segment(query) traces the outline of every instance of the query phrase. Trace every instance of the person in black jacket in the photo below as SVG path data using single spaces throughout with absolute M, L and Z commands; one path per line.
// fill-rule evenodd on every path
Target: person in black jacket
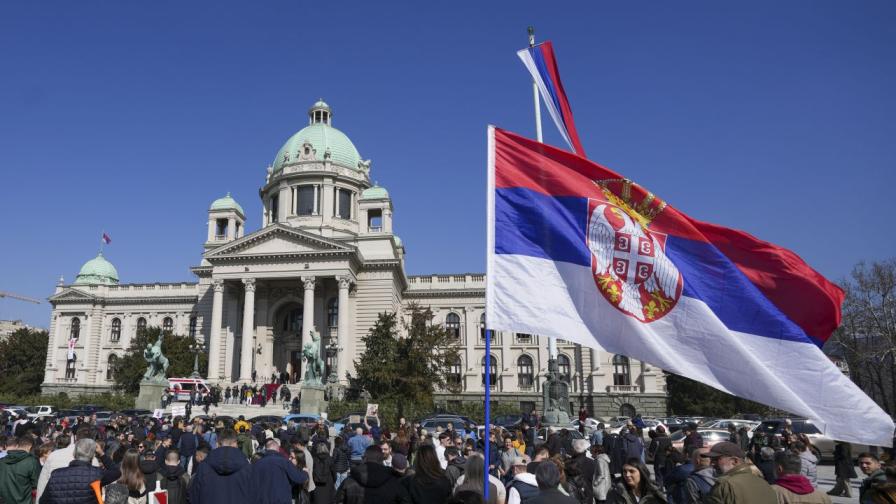
M 198 444 L 197 436 L 193 432 L 193 425 L 187 425 L 184 432 L 180 437 L 177 447 L 181 457 L 181 466 L 186 468 L 189 459 L 193 457 L 196 451 Z
M 405 489 L 400 482 L 399 478 L 392 469 L 383 465 L 383 456 L 379 446 L 371 445 L 365 450 L 362 463 L 357 465 L 350 470 L 350 476 L 345 480 L 336 493 L 335 504 L 412 504 Z
M 546 461 L 538 465 L 536 472 L 536 479 L 539 489 L 539 495 L 531 500 L 529 504 L 580 504 L 575 498 L 563 494 L 558 488 L 560 481 L 560 472 L 557 466 L 551 461 Z
M 452 486 L 446 474 L 442 469 L 434 447 L 429 445 L 423 445 L 418 450 L 414 464 L 414 473 L 401 480 L 413 504 L 439 504 L 444 502 L 451 496 Z
M 292 490 L 293 486 L 301 486 L 309 479 L 308 472 L 297 469 L 293 460 L 285 458 L 280 451 L 279 440 L 271 438 L 266 441 L 262 458 L 256 462 L 252 467 L 253 502 L 257 504 L 291 504 L 293 495 Z
M 311 500 L 313 504 L 330 504 L 335 494 L 335 472 L 332 465 L 332 458 L 330 455 L 328 445 L 324 443 L 319 443 L 312 448 L 313 466 L 311 475 L 315 486 L 314 490 L 311 494 Z M 346 456 L 345 462 L 346 468 L 348 464 Z
M 587 451 L 590 443 L 584 439 L 575 439 L 572 444 L 572 448 L 573 454 L 566 464 L 565 470 L 568 479 L 573 479 L 576 487 L 580 489 L 584 498 L 583 502 L 592 503 L 594 499 L 593 494 L 593 481 L 595 470 L 595 461 L 587 456 Z
M 333 453 L 331 459 L 331 468 L 334 474 L 335 481 L 334 488 L 338 490 L 342 483 L 349 476 L 349 463 L 350 453 L 343 437 L 337 435 L 334 439 Z
M 237 446 L 237 435 L 232 429 L 224 429 L 219 435 L 218 439 L 219 447 L 211 451 L 206 459 L 197 468 L 189 488 L 189 503 L 194 504 L 242 504 L 252 501 L 250 489 L 252 483 L 251 478 L 251 468 L 246 457 Z
M 662 489 L 664 485 L 664 479 L 670 469 L 667 466 L 667 458 L 668 452 L 672 445 L 671 439 L 666 433 L 664 426 L 661 425 L 656 428 L 655 435 L 652 439 L 648 448 L 648 454 L 652 456 L 656 485 Z
M 180 466 L 180 458 L 179 453 L 172 449 L 167 451 L 163 463 L 159 466 L 155 480 L 160 482 L 161 489 L 168 491 L 168 504 L 187 504 L 187 494 L 190 477 L 184 468 Z M 154 484 L 150 486 L 150 490 L 154 489 Z
M 96 442 L 91 439 L 80 439 L 76 444 L 74 451 L 74 459 L 68 467 L 56 469 L 52 474 L 40 500 L 40 504 L 95 504 L 99 500 L 98 495 L 103 477 L 103 470 L 91 464 L 96 450 Z

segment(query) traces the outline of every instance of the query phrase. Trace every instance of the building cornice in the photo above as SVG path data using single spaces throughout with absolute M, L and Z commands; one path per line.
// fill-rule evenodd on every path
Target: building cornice
M 428 298 L 449 297 L 453 298 L 468 297 L 484 297 L 486 293 L 484 289 L 469 289 L 447 290 L 416 290 L 408 289 L 404 291 L 404 296 L 406 299 L 421 298 Z

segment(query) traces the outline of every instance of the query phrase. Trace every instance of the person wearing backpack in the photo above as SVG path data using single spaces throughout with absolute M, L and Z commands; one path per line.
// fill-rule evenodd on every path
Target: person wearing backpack
M 168 494 L 167 504 L 187 504 L 187 494 L 190 477 L 184 468 L 180 466 L 180 455 L 177 450 L 172 449 L 167 451 L 163 463 L 158 468 L 155 480 L 159 482 L 162 490 L 167 490 Z M 154 483 L 150 491 L 155 489 Z
M 694 471 L 688 479 L 686 483 L 688 504 L 702 504 L 709 495 L 711 490 L 715 483 L 715 470 L 711 464 L 711 459 L 707 456 L 710 450 L 704 447 L 694 448 L 692 455 L 692 462 L 694 467 Z
M 520 457 L 515 458 L 512 465 L 513 476 L 506 488 L 507 499 L 506 504 L 527 504 L 537 497 L 539 493 L 538 483 L 534 474 L 527 472 L 527 464 L 530 462 L 529 457 L 524 455 Z
M 589 445 L 588 441 L 584 439 L 575 439 L 572 443 L 572 457 L 566 462 L 566 470 L 567 476 L 572 478 L 581 495 L 579 500 L 584 503 L 591 504 L 593 501 L 593 480 L 595 469 L 595 461 L 589 458 L 586 453 Z

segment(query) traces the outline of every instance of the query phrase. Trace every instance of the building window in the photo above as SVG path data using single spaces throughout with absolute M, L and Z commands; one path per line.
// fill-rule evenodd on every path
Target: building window
M 336 188 L 336 198 L 334 202 L 334 215 L 339 218 L 347 220 L 351 219 L 352 193 L 349 189 Z
M 517 343 L 524 344 L 531 344 L 532 342 L 532 336 L 531 334 L 523 333 L 517 333 L 516 336 Z
M 111 342 L 116 343 L 120 340 L 121 332 L 121 320 L 118 318 L 113 318 L 111 325 Z
M 215 240 L 222 240 L 226 239 L 226 235 L 228 223 L 228 219 L 218 218 L 220 219 L 216 219 L 216 225 Z
M 114 378 L 114 374 L 117 363 L 118 357 L 114 354 L 110 354 L 107 363 L 106 380 L 111 382 Z
M 334 297 L 329 300 L 327 307 L 327 311 L 328 327 L 338 327 L 338 298 Z
M 445 327 L 450 337 L 456 340 L 460 339 L 460 316 L 454 313 L 449 313 L 446 317 Z
M 533 362 L 532 358 L 527 355 L 521 355 L 518 359 L 517 363 L 518 371 L 518 385 L 520 389 L 532 389 L 534 381 Z
M 282 327 L 283 332 L 293 333 L 299 336 L 301 336 L 303 320 L 303 309 L 301 308 L 296 308 L 287 313 L 283 320 Z
M 67 360 L 66 366 L 65 377 L 67 379 L 74 379 L 76 371 L 76 355 L 72 355 L 71 359 Z
M 173 331 L 173 319 L 169 317 L 165 317 L 163 320 L 163 328 L 162 326 L 163 331 L 170 333 Z
M 270 209 L 271 223 L 274 223 L 278 222 L 279 212 L 279 195 L 274 195 L 270 200 Z
M 338 352 L 331 352 L 325 350 L 326 354 L 325 372 L 324 381 L 337 372 L 338 366 L 337 362 L 338 360 Z
M 78 339 L 80 334 L 80 320 L 77 316 L 71 319 L 70 334 L 70 339 Z
M 486 316 L 484 312 L 480 318 L 480 341 L 485 342 L 486 333 L 487 329 L 486 328 Z M 495 334 L 493 330 L 491 333 L 491 343 L 495 343 Z
M 147 325 L 147 321 L 144 317 L 140 317 L 137 321 L 137 332 L 138 334 L 146 330 Z
M 571 366 L 569 357 L 563 354 L 559 354 L 557 359 L 558 365 L 558 374 L 560 375 L 560 379 L 568 383 L 571 383 Z
M 368 228 L 370 232 L 379 232 L 383 231 L 382 224 L 382 209 L 369 209 L 368 212 Z
M 615 355 L 612 360 L 613 366 L 614 367 L 613 376 L 614 385 L 622 385 L 624 386 L 631 385 L 630 362 L 628 357 L 621 355 Z
M 488 373 L 489 386 L 493 388 L 496 387 L 497 379 L 497 359 L 493 354 L 488 357 L 488 370 L 486 370 L 486 358 L 487 357 L 483 356 L 482 361 L 482 382 L 484 386 L 486 382 L 486 373 Z
M 296 191 L 297 198 L 296 211 L 297 215 L 305 216 L 318 214 L 316 192 L 316 186 L 312 185 L 304 185 L 296 187 Z
M 191 316 L 189 319 L 189 337 L 195 339 L 197 332 L 198 318 L 195 316 Z
M 446 379 L 447 384 L 452 388 L 457 388 L 462 386 L 462 363 L 460 358 L 458 357 L 449 367 Z

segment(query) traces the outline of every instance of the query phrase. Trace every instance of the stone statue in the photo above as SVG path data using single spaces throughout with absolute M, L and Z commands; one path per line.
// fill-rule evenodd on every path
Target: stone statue
M 305 344 L 303 348 L 303 357 L 306 362 L 304 379 L 303 383 L 307 384 L 322 385 L 322 380 L 324 367 L 324 363 L 320 356 L 320 333 L 313 329 L 310 331 L 311 337 L 311 341 Z
M 169 362 L 162 352 L 161 346 L 162 344 L 162 334 L 160 333 L 155 344 L 148 344 L 143 355 L 148 364 L 147 369 L 143 377 L 143 382 L 160 383 L 167 383 L 167 377 L 166 373 L 169 366 Z
M 557 363 L 555 359 L 550 359 L 548 363 L 548 376 L 543 388 L 544 411 L 542 420 L 545 425 L 562 426 L 566 426 L 570 423 L 569 400 L 569 384 L 560 378 L 557 367 Z

